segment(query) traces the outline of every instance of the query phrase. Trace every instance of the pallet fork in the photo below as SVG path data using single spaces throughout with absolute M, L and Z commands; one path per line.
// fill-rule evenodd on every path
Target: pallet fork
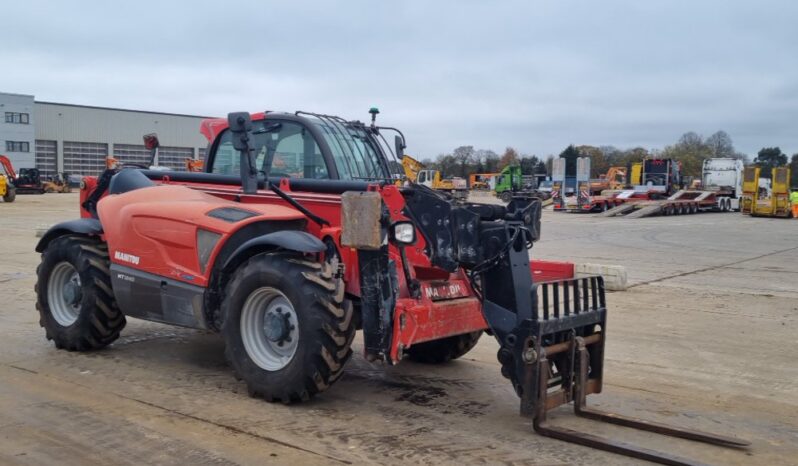
M 668 465 L 694 465 L 699 463 L 667 453 L 548 424 L 546 412 L 573 401 L 575 415 L 582 417 L 647 431 L 726 447 L 743 448 L 749 445 L 747 441 L 633 418 L 589 408 L 586 403 L 587 395 L 600 393 L 603 385 L 603 365 L 607 314 L 603 278 L 596 276 L 533 284 L 530 272 L 528 251 L 513 229 L 518 227 L 509 222 L 504 227 L 484 232 L 487 244 L 513 244 L 496 257 L 493 268 L 481 272 L 483 311 L 488 324 L 501 346 L 498 355 L 503 375 L 511 380 L 521 400 L 521 414 L 532 418 L 535 431 L 545 436 L 636 458 Z
M 594 334 L 589 337 L 574 337 L 571 341 L 556 347 L 544 348 L 543 355 L 539 360 L 537 370 L 539 379 L 538 396 L 533 415 L 533 423 L 535 431 L 544 436 L 653 462 L 670 465 L 693 465 L 702 464 L 675 455 L 633 445 L 625 442 L 603 438 L 590 434 L 547 424 L 547 411 L 572 401 L 576 416 L 660 434 L 727 447 L 738 448 L 748 447 L 749 442 L 738 439 L 690 429 L 685 429 L 599 410 L 587 407 L 587 395 L 601 392 L 602 379 L 590 378 L 590 354 L 587 346 L 603 344 L 603 334 Z M 566 354 L 569 359 L 569 367 L 573 367 L 572 378 L 564 377 L 570 381 L 570 388 L 559 388 L 553 393 L 549 392 L 549 372 L 548 355 L 556 356 L 558 352 Z

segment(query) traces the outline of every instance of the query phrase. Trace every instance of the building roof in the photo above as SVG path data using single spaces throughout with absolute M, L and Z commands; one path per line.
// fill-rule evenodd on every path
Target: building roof
M 33 98 L 34 96 L 32 95 L 16 93 L 4 92 L 0 91 L 0 95 L 4 95 L 20 97 L 26 97 Z
M 34 103 L 38 105 L 55 105 L 60 106 L 82 108 L 102 110 L 117 111 L 137 113 L 160 115 L 184 117 L 205 119 L 212 118 L 217 118 L 212 116 L 208 116 L 184 114 L 139 110 L 97 106 L 73 104 L 43 101 L 35 100 Z

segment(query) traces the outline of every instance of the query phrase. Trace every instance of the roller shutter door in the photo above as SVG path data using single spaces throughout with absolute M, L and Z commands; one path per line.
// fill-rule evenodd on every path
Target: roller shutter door
M 142 145 L 114 144 L 114 156 L 120 164 L 133 164 L 149 166 L 151 153 Z M 177 171 L 185 171 L 185 158 L 193 158 L 193 148 L 175 147 L 159 147 L 159 166 L 168 167 Z
M 106 164 L 105 159 L 108 154 L 108 145 L 103 143 L 75 142 L 65 141 L 63 149 L 64 163 L 64 171 L 70 174 L 79 175 L 99 175 L 105 168 Z
M 42 177 L 48 178 L 56 175 L 57 169 L 57 142 L 48 140 L 35 140 L 35 164 Z
M 114 144 L 114 157 L 120 165 L 131 164 L 145 166 L 149 166 L 150 152 L 142 145 Z
M 194 148 L 178 147 L 161 147 L 159 151 L 159 161 L 160 165 L 169 167 L 178 171 L 185 171 L 186 169 L 185 159 L 193 159 L 194 153 Z

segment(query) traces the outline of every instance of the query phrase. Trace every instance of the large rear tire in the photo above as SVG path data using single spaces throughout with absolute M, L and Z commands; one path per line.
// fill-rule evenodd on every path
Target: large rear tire
M 412 361 L 428 364 L 441 364 L 460 357 L 464 355 L 475 347 L 483 332 L 479 331 L 418 344 L 411 346 L 406 353 L 407 357 Z
M 341 376 L 345 364 L 352 354 L 350 346 L 356 331 L 351 303 L 344 300 L 344 283 L 340 277 L 336 277 L 331 264 L 314 262 L 292 254 L 266 254 L 255 255 L 237 269 L 226 288 L 226 297 L 222 305 L 223 324 L 222 331 L 226 345 L 226 355 L 237 377 L 245 381 L 251 396 L 287 403 L 304 401 L 327 389 Z
M 69 235 L 58 238 L 50 243 L 42 255 L 42 260 L 37 270 L 38 279 L 35 288 L 37 298 L 36 307 L 40 315 L 40 325 L 45 329 L 47 340 L 53 340 L 57 348 L 72 351 L 85 351 L 103 348 L 118 338 L 126 323 L 125 317 L 117 307 L 111 286 L 109 267 L 110 263 L 106 244 L 96 239 L 84 236 Z

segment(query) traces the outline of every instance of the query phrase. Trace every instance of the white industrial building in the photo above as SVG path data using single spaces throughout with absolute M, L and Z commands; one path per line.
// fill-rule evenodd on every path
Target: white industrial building
M 72 175 L 98 175 L 105 167 L 105 157 L 110 155 L 122 162 L 146 163 L 150 154 L 144 147 L 142 137 L 148 133 L 156 133 L 160 139 L 159 163 L 179 170 L 185 169 L 185 158 L 202 158 L 208 141 L 199 133 L 200 121 L 209 117 L 36 101 L 32 95 L 13 94 L 0 92 L 0 112 L 4 117 L 0 122 L 0 154 L 8 155 L 17 171 L 21 168 L 39 168 L 45 178 L 62 172 Z

